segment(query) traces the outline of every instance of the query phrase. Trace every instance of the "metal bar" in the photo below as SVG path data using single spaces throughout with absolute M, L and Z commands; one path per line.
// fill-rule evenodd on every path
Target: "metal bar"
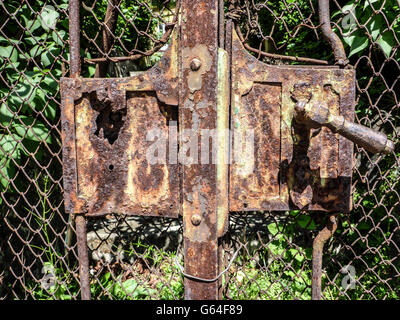
M 312 263 L 312 300 L 321 300 L 321 287 L 322 265 L 323 247 L 327 240 L 333 235 L 337 228 L 337 216 L 333 213 L 329 218 L 327 225 L 320 231 L 316 237 L 313 242 Z
M 329 0 L 319 0 L 319 17 L 321 26 L 321 30 L 324 37 L 329 43 L 333 51 L 335 59 L 335 63 L 340 66 L 344 67 L 348 62 L 344 48 L 342 43 L 340 39 L 333 31 L 331 27 L 330 13 L 329 4 Z
M 219 8 L 218 7 L 219 13 L 219 20 L 218 22 L 219 32 L 218 36 L 219 40 L 219 46 L 220 48 L 224 48 L 225 44 L 225 25 L 224 20 L 225 22 L 224 15 L 225 17 L 224 10 L 224 0 L 219 0 L 218 4 Z
M 81 69 L 80 50 L 80 0 L 70 0 L 69 5 L 69 34 L 70 56 L 70 77 L 75 78 L 80 76 Z
M 189 149 L 190 157 L 194 160 L 182 165 L 182 207 L 184 231 L 185 274 L 192 275 L 191 279 L 185 277 L 185 299 L 193 300 L 218 299 L 218 279 L 212 282 L 201 282 L 194 278 L 215 279 L 218 275 L 218 251 L 216 165 L 212 163 L 212 148 L 208 149 L 209 163 L 200 163 L 197 151 L 202 149 L 200 135 L 203 129 L 215 130 L 217 126 L 217 93 L 218 27 L 218 0 L 202 1 L 182 1 L 181 20 L 180 48 L 181 66 L 180 101 L 179 115 L 180 119 L 180 147 L 181 153 L 185 156 L 183 150 L 188 150 L 187 135 L 190 131 L 192 139 L 196 139 L 195 144 L 198 150 Z
M 86 220 L 84 216 L 77 214 L 75 217 L 75 223 L 77 239 L 78 251 L 79 267 L 81 291 L 81 300 L 90 300 L 89 266 L 87 243 Z M 70 77 L 75 78 L 79 77 L 81 72 L 80 47 L 80 0 L 71 0 L 69 3 L 69 33 L 70 55 Z
M 308 127 L 317 128 L 324 126 L 328 127 L 331 131 L 339 134 L 362 147 L 372 153 L 383 153 L 387 154 L 393 152 L 395 146 L 393 141 L 389 140 L 387 136 L 383 133 L 370 128 L 347 120 L 342 116 L 335 115 L 331 113 L 327 104 L 323 102 L 312 106 L 304 101 L 298 101 L 295 108 L 295 116 L 297 121 L 307 125 Z
M 110 52 L 111 47 L 118 18 L 118 0 L 109 0 L 106 11 L 105 19 L 103 27 L 103 52 L 107 57 Z M 107 71 L 109 64 L 110 60 L 106 60 L 96 65 L 95 77 L 97 78 L 106 76 Z
M 82 215 L 77 214 L 75 218 L 76 230 L 78 248 L 79 270 L 80 277 L 81 295 L 81 300 L 90 300 L 91 296 L 90 289 L 89 266 L 88 250 L 87 241 L 86 218 Z
M 263 56 L 275 59 L 293 61 L 297 62 L 301 62 L 315 64 L 328 65 L 328 61 L 323 60 L 304 57 L 301 57 L 289 56 L 277 54 L 265 52 L 254 48 L 247 44 L 242 34 L 238 25 L 236 24 L 235 30 L 240 40 L 245 48 L 250 51 L 258 54 Z

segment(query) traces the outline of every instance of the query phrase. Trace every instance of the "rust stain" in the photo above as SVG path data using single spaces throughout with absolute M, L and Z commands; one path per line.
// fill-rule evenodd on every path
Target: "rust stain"
M 353 144 L 328 128 L 314 128 L 295 120 L 295 111 L 296 101 L 304 101 L 312 106 L 319 101 L 325 101 L 332 115 L 341 115 L 351 122 L 354 116 L 354 70 L 340 70 L 336 67 L 306 66 L 273 66 L 264 64 L 247 53 L 237 35 L 233 31 L 232 40 L 232 68 L 231 129 L 243 133 L 254 127 L 254 165 L 245 160 L 245 165 L 234 161 L 230 167 L 230 211 L 301 209 L 331 211 L 349 211 L 351 207 L 351 173 Z M 233 154 L 237 146 L 233 140 Z
M 168 164 L 168 152 L 165 153 L 164 162 L 149 165 L 146 152 L 154 141 L 147 139 L 148 131 L 153 128 L 158 129 L 158 134 L 168 139 L 170 120 L 177 121 L 178 115 L 176 106 L 178 101 L 177 32 L 175 32 L 168 50 L 159 63 L 148 71 L 135 77 L 112 79 L 61 79 L 62 102 L 62 112 L 63 157 L 66 210 L 71 213 L 83 212 L 88 216 L 104 215 L 112 212 L 126 214 L 177 217 L 180 209 L 179 200 L 180 188 L 178 164 Z

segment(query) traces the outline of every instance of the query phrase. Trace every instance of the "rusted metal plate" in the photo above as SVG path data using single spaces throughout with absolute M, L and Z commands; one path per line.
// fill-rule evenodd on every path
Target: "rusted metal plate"
M 321 101 L 327 104 L 331 113 L 344 116 L 348 121 L 353 121 L 354 115 L 355 74 L 353 70 L 333 67 L 307 66 L 270 66 L 259 61 L 246 52 L 235 32 L 233 32 L 232 47 L 232 85 L 231 108 L 231 128 L 233 132 L 233 157 L 230 169 L 230 211 L 275 210 L 301 209 L 331 211 L 351 211 L 351 175 L 353 148 L 353 143 L 325 127 L 318 129 L 311 129 L 293 120 L 295 100 L 307 95 L 309 103 Z
M 171 150 L 177 147 L 178 93 L 177 38 L 175 32 L 168 51 L 157 65 L 148 71 L 135 77 L 111 79 L 84 79 L 80 78 L 70 79 L 65 78 L 61 79 L 62 107 L 62 126 L 65 199 L 67 213 L 85 213 L 88 217 L 113 213 L 177 217 L 179 213 L 180 188 L 177 158 L 176 152 L 172 155 Z

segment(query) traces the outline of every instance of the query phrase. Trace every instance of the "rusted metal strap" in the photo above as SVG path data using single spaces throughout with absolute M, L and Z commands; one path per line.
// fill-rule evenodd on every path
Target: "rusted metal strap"
M 87 237 L 86 218 L 81 215 L 76 215 L 75 221 L 76 223 L 76 231 L 78 248 L 79 268 L 80 281 L 81 291 L 81 300 L 91 300 L 90 284 L 89 263 Z
M 343 44 L 340 39 L 333 31 L 331 27 L 330 13 L 329 4 L 329 0 L 319 0 L 319 17 L 321 25 L 321 30 L 324 37 L 329 43 L 333 51 L 335 59 L 335 63 L 341 67 L 345 67 L 349 62 L 346 56 L 345 50 L 344 49 Z
M 239 248 L 236 250 L 230 261 L 225 269 L 218 274 L 215 278 L 209 279 L 204 278 L 195 276 L 184 272 L 184 268 L 179 262 L 176 256 L 175 258 L 175 262 L 177 266 L 180 270 L 183 276 L 189 279 L 190 279 L 203 282 L 214 282 L 216 281 L 224 274 L 229 270 L 232 264 L 235 260 L 240 250 L 243 246 L 243 244 L 240 244 Z
M 80 13 L 80 0 L 71 0 L 69 3 L 69 34 L 70 56 L 70 77 L 75 78 L 80 76 L 81 69 L 80 50 L 80 19 L 79 21 Z
M 291 56 L 287 55 L 283 55 L 272 53 L 265 52 L 261 50 L 256 49 L 247 44 L 240 30 L 239 25 L 236 25 L 235 30 L 237 34 L 242 42 L 244 47 L 248 50 L 252 52 L 256 53 L 260 56 L 262 56 L 274 59 L 291 61 L 296 62 L 300 62 L 313 64 L 328 65 L 328 61 L 318 59 L 303 57 Z
M 199 138 L 201 130 L 217 130 L 218 81 L 218 0 L 209 1 L 183 1 L 181 13 L 180 56 L 182 62 L 181 71 L 179 120 L 181 129 L 180 150 L 186 150 L 184 132 L 189 132 Z M 185 274 L 196 274 L 201 278 L 215 278 L 218 274 L 218 208 L 217 166 L 211 162 L 199 164 L 198 154 L 189 149 L 194 162 L 183 166 L 181 171 L 182 181 L 182 207 L 184 234 Z M 218 282 L 207 283 L 185 278 L 185 299 L 192 300 L 218 299 Z M 212 148 L 209 148 L 208 157 L 212 159 Z M 199 151 L 201 145 L 199 140 L 197 146 Z
M 316 237 L 313 242 L 312 261 L 312 300 L 321 300 L 321 287 L 322 265 L 323 249 L 324 245 L 328 239 L 332 237 L 337 228 L 337 216 L 338 215 L 334 214 L 329 216 L 329 220 L 326 226 L 320 231 Z

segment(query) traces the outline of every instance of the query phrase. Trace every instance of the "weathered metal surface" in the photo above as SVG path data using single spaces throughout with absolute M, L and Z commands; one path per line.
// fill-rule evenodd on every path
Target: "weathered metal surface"
M 319 17 L 321 30 L 324 37 L 330 45 L 334 54 L 336 64 L 342 66 L 342 67 L 348 64 L 348 60 L 345 52 L 343 44 L 340 39 L 338 35 L 332 30 L 331 25 L 330 15 L 329 0 L 318 0 L 319 12 Z
M 71 0 L 69 3 L 69 41 L 70 63 L 70 77 L 78 77 L 81 71 L 80 42 L 80 0 Z
M 330 215 L 329 220 L 327 224 L 318 234 L 315 238 L 313 242 L 312 261 L 312 300 L 321 300 L 321 287 L 322 265 L 323 249 L 325 244 L 327 240 L 332 237 L 337 228 L 337 215 Z
M 112 43 L 117 23 L 119 11 L 118 8 L 119 0 L 109 0 L 107 6 L 102 34 L 103 51 L 104 55 L 108 56 L 112 48 Z M 97 78 L 101 77 L 105 77 L 106 75 L 110 60 L 106 59 L 107 60 L 99 62 L 96 66 L 95 77 Z
M 318 101 L 325 101 L 332 115 L 342 115 L 347 121 L 353 121 L 354 113 L 354 70 L 331 67 L 311 66 L 271 66 L 260 62 L 245 51 L 238 37 L 234 31 L 232 43 L 232 86 L 231 109 L 231 127 L 233 131 L 233 159 L 230 169 L 230 211 L 257 210 L 278 210 L 299 209 L 333 211 L 349 211 L 351 207 L 351 175 L 353 146 L 351 142 L 325 127 L 321 129 L 311 129 L 306 126 L 293 121 L 296 96 L 303 95 L 309 97 L 311 103 Z M 254 148 L 251 147 L 251 130 L 254 130 Z M 249 140 L 245 148 L 246 133 Z
M 74 115 L 74 101 L 73 96 L 68 96 L 63 99 L 65 107 L 61 114 L 62 128 L 61 136 L 63 143 L 63 176 L 64 186 L 69 185 L 69 193 L 64 190 L 65 204 L 66 210 L 72 207 L 76 207 L 79 211 L 71 211 L 71 213 L 75 212 L 80 213 L 79 207 L 82 208 L 82 204 L 77 197 L 77 168 L 75 159 L 72 155 L 76 153 L 75 140 L 75 127 L 74 122 L 69 122 L 68 119 L 73 119 Z M 70 216 L 69 221 L 71 225 L 74 217 L 79 263 L 79 274 L 81 290 L 81 300 L 90 300 L 91 295 L 90 288 L 89 259 L 88 254 L 86 220 L 84 216 L 79 214 Z M 70 77 L 75 78 L 79 77 L 81 72 L 80 49 L 80 0 L 71 0 L 69 4 L 70 56 Z
M 78 252 L 79 264 L 79 271 L 81 291 L 81 300 L 90 300 L 91 296 L 90 287 L 89 259 L 88 253 L 87 236 L 87 231 L 86 218 L 81 215 L 76 215 L 75 218 L 76 231 Z
M 218 48 L 218 81 L 217 114 L 217 127 L 216 142 L 217 146 L 216 155 L 216 162 L 217 168 L 216 172 L 217 194 L 217 216 L 218 220 L 217 225 L 217 233 L 219 238 L 227 232 L 228 226 L 229 195 L 228 190 L 228 182 L 230 143 L 229 120 L 229 98 L 230 92 L 228 54 L 225 50 Z
M 127 214 L 177 217 L 179 213 L 179 177 L 177 159 L 170 159 L 170 150 L 178 141 L 171 141 L 169 148 L 165 148 L 170 134 L 176 136 L 177 126 L 170 125 L 170 121 L 177 121 L 178 114 L 176 106 L 178 101 L 177 37 L 175 32 L 168 51 L 157 65 L 148 71 L 135 77 L 112 79 L 61 79 L 63 148 L 65 201 L 67 213 L 84 213 L 88 216 L 102 215 L 113 212 Z M 163 147 L 166 154 L 159 154 Z M 158 145 L 161 149 L 153 150 Z M 150 163 L 153 158 L 157 163 Z
M 295 121 L 306 125 L 307 127 L 317 129 L 323 126 L 325 126 L 333 132 L 338 133 L 369 151 L 373 153 L 390 153 L 394 151 L 394 143 L 388 139 L 386 135 L 364 126 L 347 121 L 343 116 L 338 116 L 331 114 L 330 110 L 324 101 L 318 102 L 314 105 L 308 104 L 308 101 L 304 100 L 300 100 L 296 102 L 295 111 Z
M 185 273 L 201 278 L 212 279 L 218 275 L 217 208 L 217 166 L 211 162 L 212 156 L 212 148 L 202 154 L 209 157 L 207 163 L 200 163 L 199 154 L 187 148 L 185 130 L 191 130 L 193 137 L 201 137 L 201 129 L 209 129 L 213 130 L 217 128 L 217 104 L 218 76 L 217 72 L 218 58 L 218 0 L 210 1 L 186 1 L 182 2 L 181 19 L 181 56 L 182 62 L 179 116 L 181 132 L 180 149 L 189 152 L 194 161 L 182 165 L 182 207 L 184 231 Z M 185 299 L 218 299 L 218 281 L 206 282 L 185 278 Z M 194 71 L 189 67 L 194 58 L 202 61 L 199 69 Z M 192 224 L 192 218 L 195 214 L 201 218 L 200 224 Z M 194 144 L 201 150 L 201 138 Z

